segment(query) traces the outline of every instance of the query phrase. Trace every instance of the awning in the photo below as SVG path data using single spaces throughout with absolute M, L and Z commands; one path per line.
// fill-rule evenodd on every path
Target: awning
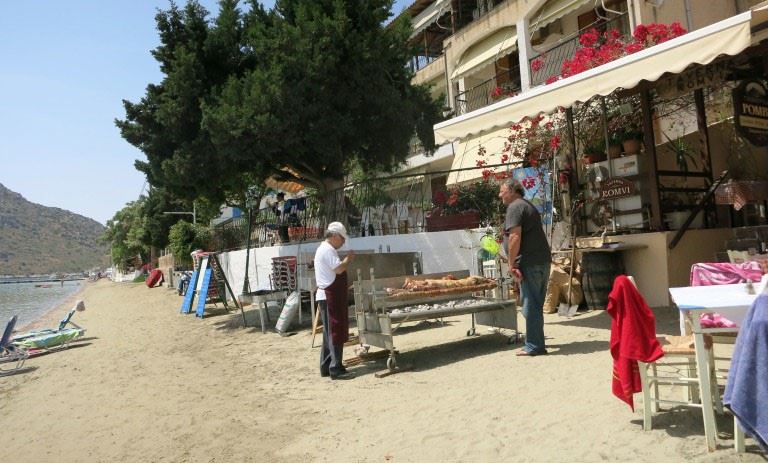
M 435 125 L 435 141 L 439 144 L 508 126 L 525 118 L 552 111 L 559 107 L 569 107 L 578 102 L 584 102 L 597 95 L 607 95 L 619 88 L 629 89 L 634 87 L 642 80 L 655 81 L 665 73 L 679 73 L 693 63 L 708 64 L 721 55 L 735 55 L 750 46 L 752 38 L 750 29 L 752 16 L 751 11 L 727 19 L 617 60 L 551 84 L 538 87 L 530 91 Z
M 448 10 L 450 10 L 450 0 L 437 0 L 413 18 L 412 23 L 413 30 L 410 37 L 413 38 L 437 20 Z
M 421 174 L 405 177 L 399 175 L 407 175 L 399 173 L 397 177 L 389 179 L 386 183 L 384 187 L 385 190 L 390 191 L 401 188 L 405 187 L 409 187 L 411 189 L 416 188 L 420 189 L 424 182 L 425 177 L 423 173 Z M 423 172 L 423 169 L 420 170 Z
M 265 180 L 265 185 L 272 189 L 285 192 L 294 194 L 304 189 L 304 186 L 298 183 L 290 181 L 280 181 L 272 177 L 270 177 Z
M 461 142 L 456 144 L 456 148 L 452 166 L 446 182 L 449 185 L 475 180 L 481 177 L 483 168 L 477 168 L 477 161 L 484 158 L 488 164 L 500 164 L 500 154 L 502 151 L 506 140 L 509 135 L 509 129 L 505 127 L 486 134 L 470 136 Z M 478 157 L 478 150 L 481 146 L 485 149 L 487 154 L 485 158 Z
M 545 6 L 540 9 L 539 13 L 530 17 L 530 26 L 532 31 L 544 27 L 558 19 L 565 16 L 587 4 L 593 4 L 594 0 L 557 0 L 548 2 Z
M 505 55 L 516 48 L 517 40 L 516 29 L 513 27 L 505 27 L 495 32 L 481 41 L 469 48 L 462 56 L 457 67 L 451 75 L 451 79 L 479 70 L 481 66 L 487 63 L 492 62 Z

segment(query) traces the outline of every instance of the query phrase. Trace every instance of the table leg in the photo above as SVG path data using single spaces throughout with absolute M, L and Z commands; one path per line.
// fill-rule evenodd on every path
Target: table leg
M 267 306 L 267 302 L 266 301 L 262 303 L 262 306 L 259 311 L 260 318 L 261 328 L 263 334 L 266 333 L 266 325 L 265 314 L 268 320 Z
M 711 378 L 709 367 L 708 355 L 700 325 L 696 316 L 692 317 L 694 342 L 695 347 L 697 370 L 700 389 L 700 395 L 704 424 L 705 433 L 708 450 L 713 452 L 716 448 L 716 437 L 717 431 L 714 413 Z

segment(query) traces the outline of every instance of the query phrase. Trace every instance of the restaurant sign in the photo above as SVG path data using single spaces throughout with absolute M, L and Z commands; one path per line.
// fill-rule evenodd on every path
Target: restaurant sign
M 727 80 L 728 75 L 731 70 L 731 60 L 721 60 L 705 66 L 698 65 L 680 73 L 659 80 L 656 89 L 659 95 L 664 98 L 670 99 L 684 94 L 688 94 L 695 90 L 706 87 L 718 86 Z
M 755 146 L 768 146 L 768 90 L 762 80 L 752 79 L 743 80 L 733 91 L 734 121 L 736 129 L 742 136 Z
M 634 182 L 623 178 L 609 178 L 600 185 L 600 199 L 603 200 L 623 198 L 635 195 L 636 191 Z

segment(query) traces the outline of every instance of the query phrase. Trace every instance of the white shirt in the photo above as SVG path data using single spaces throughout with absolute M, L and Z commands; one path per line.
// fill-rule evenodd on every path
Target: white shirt
M 327 241 L 323 241 L 317 249 L 314 259 L 314 266 L 316 283 L 318 287 L 316 294 L 316 300 L 326 300 L 325 289 L 335 281 L 336 276 L 335 269 L 342 264 L 336 249 Z

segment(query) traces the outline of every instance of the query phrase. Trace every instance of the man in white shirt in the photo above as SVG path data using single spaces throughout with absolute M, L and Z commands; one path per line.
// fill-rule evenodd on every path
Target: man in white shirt
M 320 361 L 320 372 L 322 377 L 329 377 L 333 379 L 351 379 L 353 375 L 347 372 L 342 363 L 342 356 L 343 346 L 349 337 L 347 267 L 354 258 L 354 252 L 350 251 L 342 261 L 339 257 L 337 250 L 342 247 L 348 238 L 346 229 L 341 222 L 333 222 L 326 228 L 325 239 L 317 249 L 314 259 L 314 266 L 316 282 L 318 289 L 316 295 L 318 308 L 321 312 L 323 328 L 323 340 Z

